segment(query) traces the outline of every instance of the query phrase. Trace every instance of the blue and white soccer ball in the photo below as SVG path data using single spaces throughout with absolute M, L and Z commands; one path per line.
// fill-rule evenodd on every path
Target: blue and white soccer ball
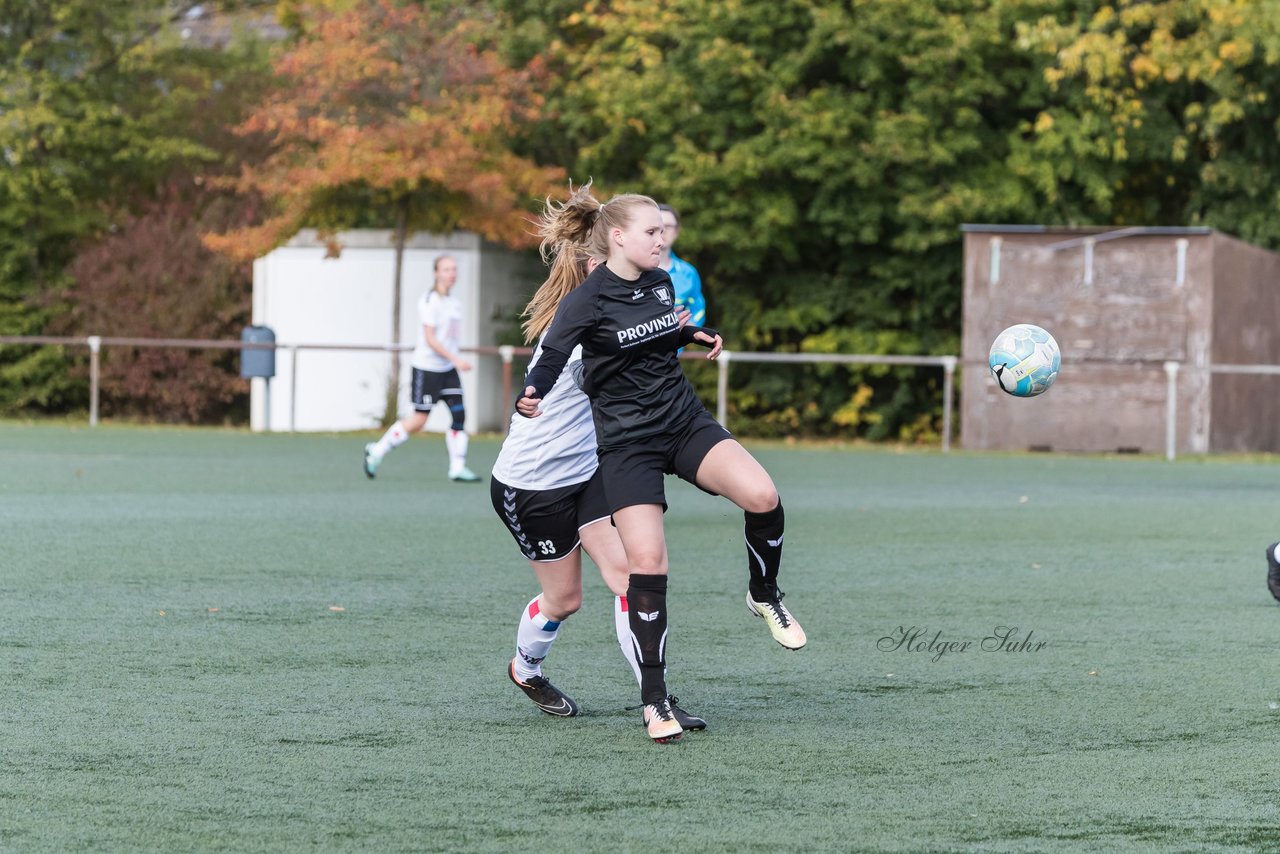
M 1031 324 L 1017 324 L 1002 331 L 993 342 L 989 355 L 989 369 L 1003 391 L 1017 397 L 1032 397 L 1046 392 L 1058 376 L 1061 360 L 1059 347 L 1052 335 L 1042 328 Z

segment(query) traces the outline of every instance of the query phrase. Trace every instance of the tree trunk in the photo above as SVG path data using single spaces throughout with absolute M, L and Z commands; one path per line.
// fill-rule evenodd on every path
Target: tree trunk
M 407 224 L 409 201 L 408 196 L 402 196 L 396 203 L 396 218 L 394 242 L 395 253 L 394 258 L 392 313 L 392 342 L 397 348 L 400 343 L 402 276 L 404 251 L 407 235 Z M 399 349 L 393 349 L 391 355 L 391 373 L 388 381 L 386 395 L 386 406 L 383 418 L 383 427 L 388 427 L 398 420 L 399 385 L 401 360 Z

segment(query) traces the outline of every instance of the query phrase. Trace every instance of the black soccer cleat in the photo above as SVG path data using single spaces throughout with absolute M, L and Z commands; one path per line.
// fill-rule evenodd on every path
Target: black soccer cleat
M 514 660 L 508 664 L 508 676 L 529 698 L 534 704 L 546 714 L 563 717 L 576 716 L 579 712 L 579 706 L 569 697 L 542 676 L 536 676 L 522 682 L 514 673 Z
M 696 730 L 704 730 L 707 726 L 707 722 L 702 718 L 692 714 L 682 709 L 678 704 L 678 698 L 672 695 L 668 695 L 667 699 L 670 707 L 675 719 L 682 729 L 687 731 Z
M 1276 550 L 1280 543 L 1274 543 L 1267 547 L 1268 572 L 1267 579 L 1268 589 L 1275 599 L 1280 600 L 1280 562 L 1277 561 L 1276 554 Z

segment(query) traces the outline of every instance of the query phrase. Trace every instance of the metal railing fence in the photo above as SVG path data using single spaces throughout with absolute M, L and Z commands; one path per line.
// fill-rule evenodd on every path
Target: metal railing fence
M 189 349 L 273 350 L 284 353 L 289 360 L 290 432 L 294 431 L 296 418 L 298 355 L 305 351 L 411 352 L 413 345 L 360 345 L 317 343 L 256 342 L 198 339 L 114 337 L 93 335 L 81 337 L 29 336 L 0 336 L 0 345 L 56 345 L 88 348 L 90 356 L 90 427 L 99 424 L 100 376 L 101 352 L 108 347 L 163 347 Z M 717 357 L 716 419 L 728 428 L 727 400 L 730 366 L 735 363 L 760 362 L 804 364 L 899 365 L 941 368 L 943 372 L 943 425 L 941 443 L 943 453 L 950 451 L 954 408 L 954 374 L 959 361 L 955 356 L 924 356 L 853 354 L 787 354 L 725 350 Z M 533 348 L 505 346 L 463 348 L 464 352 L 482 356 L 497 356 L 502 362 L 502 401 L 514 400 L 513 366 L 516 356 L 532 356 Z M 681 359 L 706 361 L 705 353 L 684 351 Z
M 409 352 L 414 348 L 410 345 L 361 345 L 314 343 L 257 343 L 235 340 L 115 337 L 91 335 L 80 337 L 37 336 L 0 336 L 0 345 L 56 345 L 88 348 L 90 356 L 90 426 L 98 425 L 99 419 L 100 373 L 101 352 L 107 347 L 164 347 L 189 349 L 252 350 L 274 350 L 286 353 L 290 362 L 290 432 L 294 432 L 297 394 L 298 355 L 305 351 Z M 727 410 L 729 375 L 732 364 L 749 362 L 798 364 L 901 365 L 941 369 L 943 373 L 943 416 L 941 451 L 950 452 L 954 418 L 954 374 L 961 361 L 957 356 L 926 356 L 859 354 L 818 354 L 733 351 L 725 349 L 717 359 L 716 418 L 722 425 L 729 426 Z M 1176 459 L 1178 378 L 1183 371 L 1202 370 L 1214 374 L 1280 375 L 1280 365 L 1217 364 L 1194 366 L 1179 361 L 1163 361 L 1162 365 L 1166 375 L 1165 456 L 1170 461 Z M 497 356 L 502 362 L 502 398 L 504 402 L 514 400 L 513 364 L 517 356 L 530 357 L 533 348 L 505 346 L 464 348 L 465 352 L 481 356 Z M 684 352 L 681 359 L 707 360 L 702 352 Z M 1130 364 L 1135 360 L 1118 360 L 1113 364 Z M 1114 363 L 1090 359 L 1093 364 Z

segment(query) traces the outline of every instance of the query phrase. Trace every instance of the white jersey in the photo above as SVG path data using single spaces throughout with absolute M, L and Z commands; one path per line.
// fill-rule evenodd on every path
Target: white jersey
M 493 477 L 504 485 L 524 490 L 549 490 L 582 483 L 590 479 L 598 466 L 596 434 L 589 399 L 579 386 L 575 374 L 583 368 L 581 346 L 573 350 L 565 367 L 540 404 L 541 415 L 535 419 L 512 413 L 509 432 L 492 469 Z M 533 367 L 543 354 L 540 341 L 528 366 Z
M 452 370 L 453 364 L 430 347 L 426 339 L 425 326 L 434 327 L 436 337 L 446 350 L 455 356 L 459 353 L 462 328 L 462 312 L 460 303 L 452 296 L 443 296 L 433 288 L 420 298 L 417 305 L 419 318 L 418 340 L 411 361 L 412 366 L 421 370 L 443 372 Z

